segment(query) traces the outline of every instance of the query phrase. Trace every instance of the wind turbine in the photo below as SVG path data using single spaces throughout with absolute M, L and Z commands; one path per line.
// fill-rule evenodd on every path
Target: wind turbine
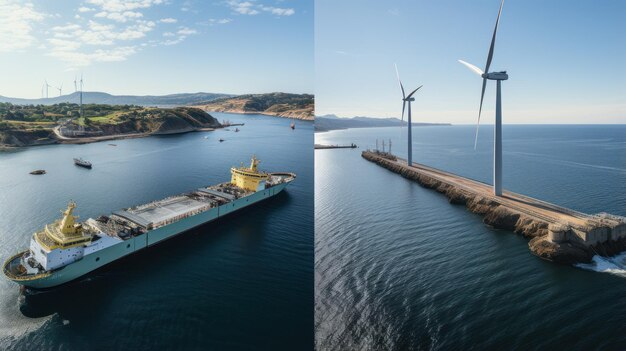
M 404 113 L 406 104 L 408 101 L 408 143 L 407 162 L 408 166 L 412 166 L 413 162 L 412 161 L 412 130 L 411 107 L 411 102 L 416 100 L 412 97 L 414 93 L 418 91 L 423 85 L 418 87 L 407 96 L 406 96 L 404 88 L 401 82 L 397 67 L 397 65 L 395 65 L 396 72 L 398 81 L 402 92 L 402 99 L 403 103 L 402 108 L 402 115 L 401 122 L 403 122 Z
M 56 88 L 59 92 L 59 96 L 62 96 L 62 90 L 63 84 L 62 82 L 61 86 Z
M 496 105 L 496 110 L 494 132 L 494 158 L 493 181 L 493 187 L 494 195 L 498 196 L 502 196 L 502 121 L 501 98 L 501 81 L 509 79 L 506 71 L 496 72 L 489 72 L 493 56 L 496 37 L 499 21 L 503 6 L 504 0 L 502 0 L 498 14 L 484 71 L 477 67 L 471 64 L 461 60 L 458 61 L 483 78 L 482 88 L 476 132 L 475 137 L 475 143 L 474 148 L 476 149 L 478 135 L 478 131 L 482 109 L 482 105 L 484 97 L 487 80 L 494 80 L 497 82 Z
M 83 77 L 81 72 L 80 83 L 80 116 L 82 119 L 83 115 L 83 108 L 82 104 L 83 96 Z
M 45 84 L 44 82 L 45 89 L 45 93 L 46 91 L 45 97 L 48 98 L 48 88 L 51 87 L 52 87 L 52 86 L 48 84 L 46 78 L 45 80 Z
M 78 90 L 77 87 L 77 78 L 75 75 L 74 84 L 75 88 L 75 92 L 79 91 Z

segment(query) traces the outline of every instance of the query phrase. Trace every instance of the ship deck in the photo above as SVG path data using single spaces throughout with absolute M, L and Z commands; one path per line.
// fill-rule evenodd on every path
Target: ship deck
M 126 209 L 112 212 L 112 214 L 117 217 L 141 227 L 148 229 L 154 229 L 180 220 L 221 205 L 235 200 L 250 193 L 226 183 L 222 183 L 214 186 L 199 188 L 192 192 L 178 195 Z

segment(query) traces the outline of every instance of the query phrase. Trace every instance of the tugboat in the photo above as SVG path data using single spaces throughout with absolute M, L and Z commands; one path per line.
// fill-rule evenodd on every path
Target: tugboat
M 78 166 L 90 169 L 92 168 L 92 163 L 81 158 L 74 158 L 74 164 Z

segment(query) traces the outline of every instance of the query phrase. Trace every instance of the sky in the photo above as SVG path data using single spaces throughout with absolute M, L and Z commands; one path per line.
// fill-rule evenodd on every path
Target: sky
M 396 62 L 405 88 L 411 90 L 423 84 L 413 104 L 413 120 L 417 122 L 447 122 L 455 124 L 476 124 L 482 79 L 456 61 L 461 59 L 484 69 L 500 1 L 496 0 L 391 0 L 385 1 L 363 0 L 315 0 L 315 65 L 316 115 L 335 114 L 339 116 L 400 117 L 402 105 L 401 94 L 394 67 Z M 565 124 L 626 123 L 626 0 L 506 0 L 502 12 L 491 71 L 507 71 L 510 79 L 502 83 L 503 124 Z M 495 82 L 488 82 L 481 123 L 494 124 Z
M 205 92 L 238 94 L 275 92 L 314 93 L 313 1 L 291 0 L 220 0 L 212 1 L 136 0 L 28 1 L 0 0 L 0 95 L 25 98 L 40 98 L 45 79 L 51 86 L 48 91 L 49 97 L 58 96 L 61 85 L 63 94 L 74 92 L 74 77 L 84 75 L 84 91 L 100 91 L 113 94 L 152 95 L 192 92 Z

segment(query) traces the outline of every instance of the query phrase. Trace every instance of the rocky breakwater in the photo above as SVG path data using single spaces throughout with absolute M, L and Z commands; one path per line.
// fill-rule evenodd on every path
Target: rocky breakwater
M 433 189 L 447 197 L 450 203 L 465 205 L 469 211 L 483 216 L 483 223 L 498 229 L 508 230 L 528 238 L 530 251 L 540 258 L 563 264 L 586 263 L 591 262 L 593 255 L 611 256 L 626 250 L 626 218 L 603 213 L 595 215 L 587 215 L 538 200 L 507 192 L 503 197 L 497 197 L 486 192 L 487 185 L 458 176 L 420 165 L 409 167 L 402 161 L 398 161 L 395 156 L 374 151 L 364 151 L 361 157 L 428 188 Z

